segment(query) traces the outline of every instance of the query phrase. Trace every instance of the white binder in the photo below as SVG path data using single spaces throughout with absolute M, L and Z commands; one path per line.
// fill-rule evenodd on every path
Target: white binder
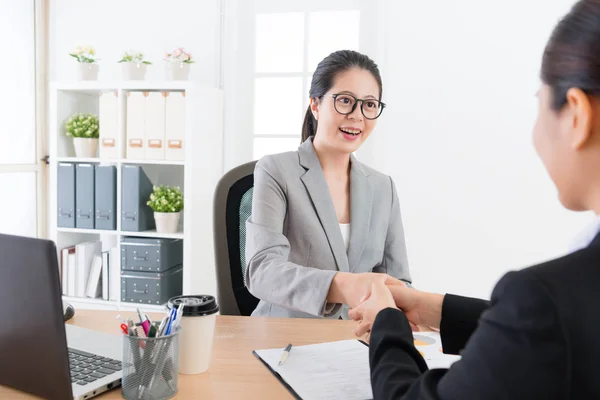
M 178 161 L 184 160 L 185 144 L 185 105 L 185 92 L 170 92 L 166 98 L 166 119 L 165 123 L 166 129 L 166 139 L 165 160 Z
M 77 244 L 75 252 L 76 258 L 76 270 L 75 295 L 78 297 L 86 297 L 86 292 L 87 284 L 93 265 L 94 256 L 101 254 L 102 248 L 102 241 L 91 241 Z
M 140 160 L 145 158 L 145 108 L 147 92 L 127 92 L 127 107 L 126 140 L 126 158 Z
M 99 145 L 100 143 L 99 155 L 101 159 L 115 159 L 119 158 L 117 150 L 118 124 L 118 96 L 116 91 L 114 92 L 100 92 L 99 99 Z
M 120 251 L 118 247 L 114 247 L 109 250 L 109 271 L 108 273 L 110 282 L 108 291 L 109 293 L 109 300 L 113 301 L 117 301 L 121 298 L 120 287 Z
M 145 159 L 150 160 L 165 160 L 165 124 L 166 102 L 166 92 L 150 92 L 146 98 L 145 123 L 146 128 L 145 133 L 146 140 L 145 147 Z

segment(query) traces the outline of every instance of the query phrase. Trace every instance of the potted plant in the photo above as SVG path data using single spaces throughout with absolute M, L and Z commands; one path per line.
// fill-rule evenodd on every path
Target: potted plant
M 89 113 L 75 113 L 66 121 L 65 125 L 66 135 L 73 138 L 73 143 L 75 151 L 76 157 L 87 158 L 91 158 L 96 157 L 97 147 L 98 149 L 99 125 L 99 121 L 97 116 Z
M 186 51 L 182 48 L 176 48 L 169 52 L 165 53 L 164 60 L 167 61 L 167 74 L 169 79 L 174 80 L 187 80 L 188 78 L 190 68 L 190 64 L 195 63 L 192 59 L 192 54 Z
M 153 192 L 146 204 L 151 207 L 154 212 L 157 233 L 173 233 L 177 232 L 178 227 L 183 206 L 183 196 L 179 187 L 173 187 L 161 185 L 153 187 Z
M 145 76 L 146 70 L 146 66 L 152 63 L 143 59 L 143 54 L 137 51 L 129 50 L 124 53 L 121 59 L 117 62 L 122 64 L 122 68 L 123 76 L 125 80 L 143 80 Z
M 94 47 L 87 45 L 89 46 L 77 46 L 73 52 L 68 54 L 77 60 L 77 73 L 79 80 L 97 80 L 99 68 L 99 66 L 97 63 L 98 59 L 95 58 L 96 53 Z

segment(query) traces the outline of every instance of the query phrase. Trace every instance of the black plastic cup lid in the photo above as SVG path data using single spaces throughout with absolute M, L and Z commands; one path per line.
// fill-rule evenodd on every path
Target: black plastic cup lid
M 204 316 L 213 314 L 218 312 L 219 308 L 215 299 L 214 296 L 208 295 L 184 295 L 171 298 L 168 302 L 168 309 L 177 308 L 183 303 L 183 316 Z

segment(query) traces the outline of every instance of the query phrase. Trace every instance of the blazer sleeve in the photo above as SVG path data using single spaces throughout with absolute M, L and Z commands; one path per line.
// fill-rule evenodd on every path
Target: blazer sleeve
M 246 284 L 251 294 L 268 303 L 318 316 L 326 316 L 336 313 L 342 305 L 329 305 L 326 300 L 330 286 L 336 271 L 305 267 L 288 261 L 290 250 L 290 243 L 283 233 L 284 221 L 286 216 L 287 202 L 284 182 L 272 157 L 267 156 L 259 161 L 255 168 L 252 214 L 246 223 L 246 247 L 245 251 L 247 263 L 246 274 Z
M 372 328 L 370 348 L 371 380 L 375 399 L 523 399 L 568 398 L 568 359 L 566 340 L 560 325 L 553 299 L 543 284 L 530 272 L 521 271 L 509 273 L 503 277 L 494 290 L 490 307 L 483 313 L 479 324 L 462 353 L 462 359 L 456 362 L 448 369 L 425 370 L 421 356 L 414 349 L 411 332 L 404 313 L 395 309 L 386 309 L 379 313 Z
M 440 332 L 444 353 L 457 355 L 465 346 L 472 334 L 478 326 L 478 322 L 482 314 L 490 305 L 489 301 L 461 296 L 446 294 L 443 301 L 440 328 Z
M 398 195 L 393 180 L 389 177 L 391 186 L 392 200 L 384 251 L 384 256 L 381 265 L 373 269 L 374 272 L 379 272 L 386 273 L 391 276 L 401 280 L 409 284 L 412 282 L 408 264 L 407 253 Z

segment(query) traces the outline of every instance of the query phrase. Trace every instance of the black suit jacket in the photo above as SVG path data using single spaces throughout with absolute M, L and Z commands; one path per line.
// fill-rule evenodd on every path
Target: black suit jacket
M 600 399 L 600 234 L 589 247 L 561 258 L 519 271 L 507 273 L 494 288 L 490 302 L 446 294 L 444 299 L 440 332 L 445 353 L 462 354 L 462 358 L 448 369 L 429 370 L 413 344 L 412 332 L 405 316 L 401 311 L 392 308 L 381 311 L 373 324 L 370 342 L 371 380 L 375 399 Z

